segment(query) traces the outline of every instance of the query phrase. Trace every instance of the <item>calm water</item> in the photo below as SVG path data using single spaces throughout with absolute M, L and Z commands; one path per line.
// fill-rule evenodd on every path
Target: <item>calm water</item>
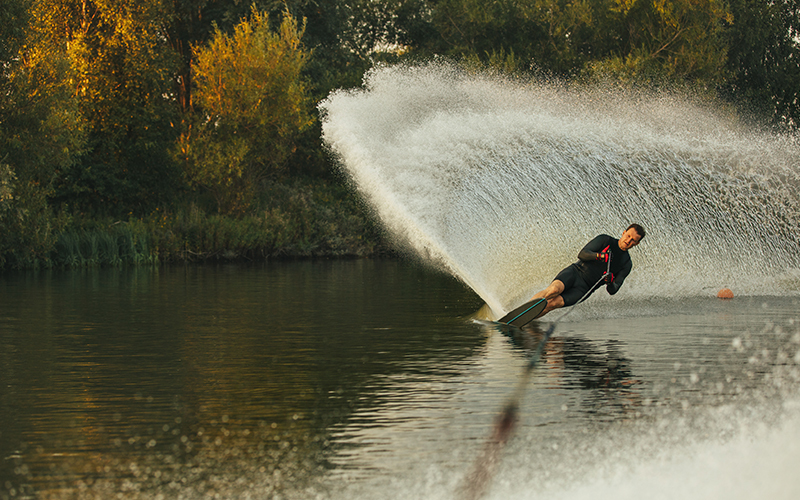
M 0 498 L 196 499 L 213 498 L 453 498 L 489 433 L 493 420 L 518 381 L 527 356 L 547 322 L 511 336 L 468 319 L 484 302 L 453 278 L 405 262 L 360 260 L 348 261 L 7 274 L 0 277 Z M 612 299 L 598 295 L 560 323 L 522 400 L 518 430 L 506 447 L 488 498 L 797 498 L 800 493 L 800 410 L 797 403 L 800 380 L 800 318 L 797 295 L 738 297 L 729 302 L 706 296 L 660 299 L 622 293 Z

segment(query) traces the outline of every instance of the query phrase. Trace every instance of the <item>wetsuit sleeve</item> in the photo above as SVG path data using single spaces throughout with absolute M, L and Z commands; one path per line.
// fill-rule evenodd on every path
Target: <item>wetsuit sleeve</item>
M 622 285 L 625 279 L 632 269 L 632 264 L 629 260 L 624 267 L 620 270 L 618 274 L 614 276 L 614 281 L 606 285 L 607 292 L 611 295 L 615 295 Z
M 602 234 L 594 238 L 582 248 L 578 255 L 578 259 L 582 261 L 589 262 L 597 260 L 597 254 L 601 252 L 608 244 L 609 236 Z

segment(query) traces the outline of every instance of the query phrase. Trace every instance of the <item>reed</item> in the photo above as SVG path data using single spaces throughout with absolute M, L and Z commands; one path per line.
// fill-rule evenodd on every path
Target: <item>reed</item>
M 102 229 L 71 228 L 60 233 L 50 259 L 51 263 L 58 267 L 80 268 L 85 267 L 153 264 L 158 262 L 158 256 L 150 248 L 146 228 L 137 228 L 133 225 L 125 223 L 116 223 Z

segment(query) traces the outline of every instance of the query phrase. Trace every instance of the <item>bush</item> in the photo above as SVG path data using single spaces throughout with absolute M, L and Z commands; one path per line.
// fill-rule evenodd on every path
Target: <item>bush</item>
M 219 213 L 240 215 L 249 211 L 263 181 L 281 171 L 296 148 L 296 141 L 301 133 L 313 123 L 308 95 L 301 74 L 308 55 L 301 47 L 302 29 L 287 11 L 276 33 L 271 30 L 267 14 L 259 13 L 254 6 L 250 19 L 238 24 L 230 36 L 217 29 L 209 43 L 195 50 L 193 70 L 195 88 L 193 96 L 197 108 L 192 125 L 180 138 L 176 153 L 192 183 L 213 193 Z
M 55 241 L 56 235 L 65 222 L 64 218 L 55 216 L 48 205 L 45 190 L 31 182 L 19 182 L 11 167 L 0 163 L 0 242 L 0 268 L 31 268 L 47 262 Z

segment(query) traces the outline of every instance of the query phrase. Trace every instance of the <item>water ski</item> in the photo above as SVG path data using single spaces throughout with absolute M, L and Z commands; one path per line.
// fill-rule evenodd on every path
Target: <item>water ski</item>
M 524 304 L 513 310 L 497 321 L 502 323 L 517 327 L 521 327 L 538 317 L 547 305 L 547 301 L 544 299 L 535 299 Z

